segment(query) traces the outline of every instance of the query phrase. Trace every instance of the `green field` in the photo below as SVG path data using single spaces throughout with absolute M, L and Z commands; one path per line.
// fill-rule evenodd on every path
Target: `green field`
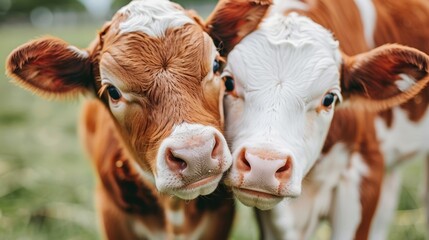
M 94 176 L 91 166 L 80 145 L 76 132 L 76 123 L 79 116 L 79 109 L 83 99 L 67 102 L 46 101 L 14 85 L 2 73 L 0 81 L 0 239 L 70 239 L 99 239 L 93 199 Z M 399 207 L 389 239 L 424 239 L 424 217 L 420 199 L 423 175 L 421 162 L 417 161 L 407 166 L 405 180 Z M 15 47 L 30 39 L 48 34 L 58 36 L 79 47 L 85 47 L 95 35 L 97 27 L 93 26 L 77 27 L 65 27 L 56 29 L 40 30 L 25 26 L 2 27 L 0 29 L 1 42 L 0 47 L 0 68 L 4 70 L 4 62 L 9 52 Z M 240 206 L 240 213 L 237 219 L 232 239 L 258 239 L 251 213 L 248 208 Z M 315 239 L 324 239 L 329 229 L 324 225 Z

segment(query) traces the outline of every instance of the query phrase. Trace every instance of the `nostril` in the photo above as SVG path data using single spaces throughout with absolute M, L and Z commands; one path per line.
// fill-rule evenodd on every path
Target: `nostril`
M 282 172 L 287 171 L 289 170 L 291 166 L 291 162 L 289 158 L 287 158 L 286 161 L 286 163 L 280 168 L 275 172 L 278 173 Z
M 167 164 L 171 170 L 176 171 L 182 171 L 187 168 L 187 163 L 182 159 L 178 157 L 174 156 L 173 151 L 172 153 L 171 149 L 168 149 L 167 152 L 166 156 L 166 160 Z
M 280 177 L 289 176 L 292 168 L 292 160 L 290 156 L 288 156 L 285 160 L 285 164 L 276 171 L 276 176 L 282 178 Z
M 245 171 L 249 171 L 251 170 L 251 166 L 249 162 L 247 160 L 245 155 L 246 150 L 244 148 L 240 153 L 237 160 L 237 168 L 240 170 Z
M 222 149 L 221 146 L 221 141 L 217 135 L 215 135 L 214 138 L 215 142 L 211 156 L 212 159 L 216 159 L 220 157 Z

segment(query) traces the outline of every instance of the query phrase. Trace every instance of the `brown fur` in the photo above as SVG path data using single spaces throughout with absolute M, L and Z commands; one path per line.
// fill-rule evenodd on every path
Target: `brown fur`
M 230 230 L 234 213 L 233 200 L 231 193 L 222 186 L 210 195 L 186 202 L 173 197 L 162 195 L 158 193 L 154 185 L 141 177 L 133 166 L 134 160 L 128 153 L 123 144 L 119 133 L 111 116 L 103 104 L 98 101 L 94 100 L 86 103 L 84 107 L 80 126 L 82 139 L 92 160 L 98 176 L 98 185 L 96 190 L 97 198 L 97 204 L 101 217 L 102 223 L 107 239 L 138 239 L 132 226 L 135 222 L 141 222 L 152 231 L 165 233 L 168 239 L 181 234 L 190 235 L 202 222 L 202 218 L 209 217 L 209 228 L 205 230 L 203 239 L 226 239 Z M 169 210 L 184 210 L 185 221 L 183 225 L 178 227 L 173 226 L 166 214 Z
M 311 7 L 308 11 L 294 9 L 287 12 L 295 11 L 312 19 L 334 33 L 344 54 L 344 63 L 342 75 L 342 86 L 344 97 L 350 99 L 346 105 L 337 109 L 322 152 L 327 153 L 336 142 L 344 142 L 349 146 L 350 152 L 359 152 L 370 169 L 370 174 L 364 178 L 361 185 L 362 221 L 356 233 L 356 239 L 367 239 L 371 223 L 377 204 L 384 172 L 384 161 L 379 146 L 373 122 L 378 115 L 375 111 L 385 110 L 403 102 L 402 108 L 407 109 L 410 119 L 417 122 L 424 114 L 427 109 L 429 98 L 429 87 L 424 88 L 427 84 L 428 58 L 424 54 L 416 50 L 402 47 L 393 51 L 388 47 L 365 53 L 370 49 L 365 40 L 361 18 L 359 11 L 353 0 L 336 1 L 332 0 L 302 0 Z M 429 21 L 429 3 L 421 0 L 405 1 L 387 0 L 376 0 L 378 21 L 375 31 L 375 42 L 377 46 L 388 43 L 398 43 L 418 48 L 428 54 L 427 37 L 429 33 L 426 26 Z M 225 53 L 229 52 L 241 39 L 234 36 L 242 31 L 236 19 L 233 9 L 221 8 L 228 1 L 220 1 L 215 11 L 223 13 L 213 13 L 223 17 L 219 20 L 209 18 L 209 22 L 221 21 L 214 31 L 213 37 L 223 36 L 224 43 L 227 47 Z M 408 89 L 407 93 L 397 95 L 398 91 L 392 82 L 399 79 L 398 72 L 404 72 L 421 81 L 415 89 Z M 251 25 L 244 28 L 246 35 L 258 27 L 267 10 L 264 9 L 263 14 L 259 13 L 253 14 Z M 388 124 L 392 124 L 392 112 L 388 110 L 380 113 L 386 120 Z M 374 78 L 379 84 L 370 89 L 366 88 L 365 80 Z M 239 16 L 246 15 L 246 7 L 242 6 L 242 12 L 237 10 Z M 422 92 L 412 101 L 404 102 L 416 95 L 420 91 Z M 356 98 L 363 95 L 370 99 Z M 375 100 L 388 98 L 388 100 L 383 101 Z M 399 63 L 400 59 L 408 64 Z M 364 54 L 348 57 L 360 53 Z M 396 94 L 396 98 L 389 98 Z
M 367 239 L 379 197 L 384 168 L 383 159 L 375 131 L 373 122 L 377 115 L 373 112 L 338 109 L 335 114 L 324 148 L 325 153 L 334 142 L 345 142 L 354 145 L 353 149 L 361 154 L 367 165 L 370 166 L 371 174 L 363 179 L 361 186 L 362 220 L 358 228 L 355 239 Z M 423 30 L 429 21 L 429 4 L 422 1 L 381 1 L 375 1 L 378 20 L 374 37 L 377 46 L 388 43 L 398 43 L 418 48 L 428 53 L 427 36 L 428 32 Z M 369 50 L 364 38 L 363 31 L 358 10 L 353 1 L 337 1 L 321 0 L 307 13 L 301 12 L 333 32 L 339 41 L 342 51 L 349 54 L 361 53 Z M 389 77 L 382 77 L 386 72 L 377 68 L 375 72 L 364 72 L 356 73 L 361 80 L 369 77 L 379 76 L 380 87 L 371 92 L 358 86 L 352 86 L 342 85 L 343 90 L 352 88 L 359 91 L 364 91 L 373 98 L 385 98 L 384 94 L 390 94 L 394 92 L 383 81 Z M 424 115 L 428 105 L 429 88 L 427 87 L 418 95 L 425 100 L 419 102 L 411 101 L 403 104 L 402 108 L 407 109 L 411 120 L 417 121 Z M 407 73 L 418 79 L 428 71 L 428 65 L 420 65 L 427 62 L 426 60 L 415 58 L 416 54 L 408 56 L 399 52 L 393 56 L 383 59 L 386 69 L 391 68 L 391 64 L 398 62 L 395 56 L 404 57 L 419 67 L 414 71 Z M 393 122 L 391 109 L 380 113 L 389 125 Z M 404 65 L 398 65 L 394 67 L 399 72 Z M 373 64 L 370 59 L 366 60 L 364 64 Z M 426 10 L 411 11 L 410 5 L 412 9 L 417 8 Z M 413 25 L 405 26 L 400 23 L 406 22 Z M 339 121 L 344 123 L 336 125 Z M 423 73 L 417 69 L 423 70 Z
M 109 239 L 138 239 L 132 224 L 139 222 L 151 231 L 164 233 L 166 240 L 182 234 L 189 236 L 196 231 L 202 220 L 207 218 L 208 228 L 203 231 L 202 239 L 226 239 L 230 230 L 234 213 L 232 196 L 222 185 L 213 194 L 186 202 L 173 197 L 160 194 L 153 183 L 143 177 L 139 171 L 143 170 L 155 174 L 157 152 L 162 140 L 172 132 L 173 126 L 184 122 L 201 124 L 223 130 L 219 101 L 222 90 L 219 81 L 215 81 L 219 73 L 211 73 L 214 53 L 212 40 L 203 30 L 202 21 L 194 12 L 183 12 L 195 20 L 197 24 L 186 24 L 182 27 L 167 30 L 162 37 L 152 37 L 140 32 L 119 33 L 119 24 L 128 17 L 123 14 L 116 14 L 111 21 L 105 24 L 94 41 L 84 50 L 75 49 L 60 39 L 48 37 L 32 41 L 14 50 L 7 60 L 7 74 L 19 84 L 40 95 L 50 97 L 62 97 L 73 96 L 79 93 L 91 93 L 100 99 L 87 102 L 84 108 L 81 127 L 84 142 L 98 176 L 97 203 L 105 235 Z M 112 102 L 101 83 L 104 72 L 116 80 L 117 88 L 131 96 L 131 100 L 119 99 L 126 107 L 122 117 L 106 110 Z M 173 226 L 167 215 L 171 209 L 184 210 L 185 222 L 180 226 Z M 183 9 L 175 4 L 176 9 Z
M 377 15 L 378 17 L 374 38 L 376 45 L 394 42 L 414 47 L 424 52 L 429 54 L 429 46 L 428 41 L 429 31 L 427 27 L 429 22 L 429 2 L 422 0 L 401 1 L 387 0 L 375 0 L 374 3 L 377 9 Z M 429 86 L 417 96 L 414 101 L 410 101 L 402 105 L 401 108 L 407 111 L 409 119 L 412 121 L 417 122 L 422 118 L 428 109 L 429 99 Z M 391 111 L 382 114 L 388 124 L 391 120 Z
M 101 49 L 96 55 L 101 57 L 100 67 L 114 76 L 120 76 L 126 87 L 124 91 L 130 92 L 140 97 L 131 106 L 125 117 L 130 121 L 123 122 L 124 138 L 130 139 L 131 149 L 135 149 L 136 153 L 146 153 L 145 158 L 138 160 L 150 164 L 149 169 L 152 170 L 156 167 L 148 159 L 155 159 L 155 155 L 161 141 L 170 134 L 174 125 L 182 122 L 197 123 L 214 126 L 220 130 L 220 118 L 218 104 L 219 90 L 215 89 L 209 81 L 202 86 L 200 80 L 212 70 L 208 68 L 211 63 L 207 61 L 208 57 L 202 50 L 208 51 L 211 43 L 208 37 L 203 35 L 200 28 L 195 25 L 189 25 L 180 29 L 168 30 L 163 39 L 156 39 L 141 33 L 135 33 L 118 36 L 111 36 L 105 32 L 104 37 L 109 44 Z M 146 136 L 144 140 L 137 136 Z M 130 49 L 138 49 L 138 51 L 130 51 Z M 144 110 L 138 112 L 136 108 Z M 125 63 L 119 66 L 118 62 Z M 98 79 L 100 73 L 96 72 Z M 183 36 L 181 39 L 176 36 Z
M 220 0 L 213 12 L 206 21 L 207 23 L 207 31 L 213 39 L 216 45 L 219 46 L 221 55 L 225 55 L 243 38 L 249 33 L 255 30 L 261 20 L 266 13 L 272 3 L 272 0 L 265 0 L 261 1 L 255 0 L 239 0 L 235 1 L 227 0 Z

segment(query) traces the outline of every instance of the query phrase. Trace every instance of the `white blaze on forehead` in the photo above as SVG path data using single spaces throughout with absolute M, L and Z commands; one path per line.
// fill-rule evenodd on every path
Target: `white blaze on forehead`
M 230 54 L 225 72 L 231 74 L 242 86 L 244 92 L 251 92 L 260 90 L 280 93 L 283 101 L 288 101 L 286 95 L 292 95 L 301 97 L 300 101 L 311 101 L 314 97 L 318 97 L 335 87 L 339 92 L 339 70 L 341 63 L 341 55 L 339 51 L 339 45 L 330 32 L 306 17 L 300 16 L 294 12 L 286 16 L 274 15 L 265 20 L 257 31 L 250 34 L 239 43 Z M 269 94 L 274 98 L 276 93 Z M 266 103 L 266 101 L 257 100 L 261 103 Z
M 297 12 L 293 12 L 284 17 L 282 14 L 274 14 L 270 17 L 266 19 L 261 23 L 260 28 L 264 33 L 269 41 L 270 41 L 274 44 L 280 44 L 284 42 L 292 42 L 297 45 L 307 42 L 317 44 L 331 52 L 336 61 L 340 61 L 340 56 L 338 51 L 339 45 L 338 41 L 336 41 L 331 33 L 327 29 L 316 23 L 309 18 L 304 16 L 300 16 Z
M 165 35 L 165 31 L 169 28 L 175 28 L 180 27 L 188 23 L 196 23 L 188 16 L 187 16 L 183 10 L 177 8 L 177 6 L 167 0 L 135 0 L 130 3 L 119 10 L 118 13 L 121 13 L 127 16 L 126 20 L 119 25 L 121 33 L 134 32 L 143 32 L 153 37 L 161 37 Z

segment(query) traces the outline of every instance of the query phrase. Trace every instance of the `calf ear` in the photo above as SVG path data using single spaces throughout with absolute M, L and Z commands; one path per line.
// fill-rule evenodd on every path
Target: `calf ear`
M 407 101 L 419 93 L 427 84 L 429 80 L 428 74 L 429 66 L 429 56 L 422 52 L 416 49 L 395 44 L 381 46 L 366 53 L 350 57 L 343 55 L 343 63 L 341 83 L 343 97 L 358 101 L 349 101 L 350 103 L 357 102 L 359 106 L 363 106 L 375 111 L 382 111 L 401 104 Z
M 82 92 L 89 88 L 91 76 L 91 66 L 88 52 L 74 47 L 59 39 L 48 37 L 29 42 L 17 48 L 10 54 L 6 62 L 6 73 L 20 85 L 27 89 L 40 95 L 50 97 L 65 97 Z
M 202 28 L 205 29 L 205 25 L 204 20 L 200 17 L 196 11 L 192 10 L 187 10 L 185 11 L 188 16 L 193 19 L 196 23 L 197 24 Z
M 256 29 L 262 19 L 265 15 L 269 7 L 272 3 L 272 0 L 219 0 L 217 5 L 206 21 L 206 30 L 210 36 L 214 39 L 216 46 L 219 47 L 221 54 L 225 55 L 243 38 L 252 31 Z

